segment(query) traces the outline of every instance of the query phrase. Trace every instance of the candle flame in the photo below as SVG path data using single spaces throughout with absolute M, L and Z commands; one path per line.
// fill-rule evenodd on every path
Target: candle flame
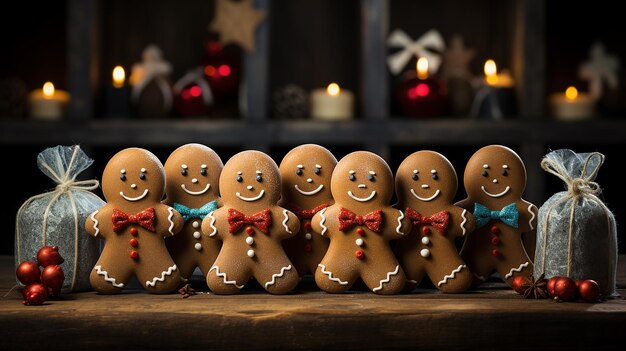
M 113 81 L 113 85 L 115 88 L 119 88 L 123 87 L 125 80 L 125 73 L 124 68 L 118 65 L 113 70 L 112 75 Z
M 427 58 L 421 56 L 418 60 L 416 65 L 417 73 L 418 78 L 423 80 L 424 79 L 428 78 L 429 65 L 428 62 Z
M 573 86 L 569 86 L 566 90 L 565 92 L 565 96 L 567 100 L 574 100 L 577 98 L 578 94 L 578 90 Z
M 55 92 L 55 88 L 52 82 L 47 81 L 49 82 L 45 82 L 43 86 L 43 93 L 45 97 L 49 97 L 48 98 L 53 96 Z
M 327 93 L 332 96 L 336 96 L 339 95 L 340 91 L 340 89 L 339 85 L 335 83 L 332 83 L 328 85 L 327 89 Z
M 485 62 L 484 67 L 484 71 L 486 78 L 487 83 L 491 85 L 495 85 L 498 81 L 497 71 L 497 67 L 495 62 L 493 59 L 489 59 Z

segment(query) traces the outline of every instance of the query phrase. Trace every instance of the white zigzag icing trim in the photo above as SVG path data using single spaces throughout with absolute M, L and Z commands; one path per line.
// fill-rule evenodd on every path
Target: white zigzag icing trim
M 461 265 L 460 265 L 448 275 L 445 275 L 443 280 L 439 281 L 437 286 L 440 286 L 447 283 L 448 279 L 454 279 L 455 275 L 460 272 L 463 268 L 467 268 L 468 267 L 464 264 L 463 264 Z
M 467 218 L 465 216 L 467 212 L 467 210 L 465 209 L 463 209 L 462 214 L 463 221 L 462 222 L 460 225 L 460 226 L 462 230 L 462 235 L 465 236 L 466 234 L 466 230 L 465 225 L 467 222 Z
M 165 277 L 171 275 L 173 271 L 177 271 L 177 267 L 175 263 L 174 265 L 170 267 L 165 271 L 162 272 L 160 277 L 155 277 L 150 281 L 146 281 L 146 286 L 149 286 L 154 287 L 157 283 L 158 282 L 163 282 L 165 281 Z
M 402 225 L 401 221 L 403 220 L 405 216 L 401 210 L 399 210 L 400 216 L 397 220 L 398 222 L 398 226 L 396 228 L 396 232 L 401 235 L 404 235 L 404 233 L 400 231 L 400 229 Z
M 326 208 L 324 208 L 319 212 L 321 218 L 320 225 L 322 228 L 321 236 L 322 235 L 323 237 L 325 234 L 325 233 L 328 229 L 324 224 L 326 220 L 326 218 L 324 215 Z M 344 283 L 343 285 L 345 285 Z
M 98 227 L 99 222 L 95 217 L 95 216 L 99 211 L 97 210 L 91 214 L 90 217 L 94 223 L 93 224 L 93 228 L 95 229 L 95 233 L 94 236 L 98 236 L 100 231 Z
M 321 272 L 324 274 L 328 276 L 329 280 L 339 283 L 341 285 L 346 285 L 350 282 L 340 280 L 339 278 L 336 278 L 332 276 L 332 272 L 326 270 L 326 266 L 320 263 L 320 264 L 317 266 L 321 268 Z
M 287 223 L 289 219 L 288 214 L 288 210 L 284 209 L 286 210 L 283 210 L 284 219 L 282 223 L 282 224 L 287 232 L 287 233 L 292 234 L 292 232 L 287 225 Z
M 227 280 L 227 278 L 226 273 L 221 273 L 218 266 L 213 266 L 209 271 L 209 273 L 213 270 L 215 269 L 218 277 L 222 277 L 224 283 L 226 284 L 233 285 L 239 289 L 241 289 L 245 286 L 243 285 L 239 285 L 233 280 L 231 281 Z
M 485 281 L 486 279 L 486 277 L 479 275 L 475 273 L 473 273 L 473 276 L 480 280 Z
M 374 292 L 376 292 L 383 289 L 383 284 L 391 282 L 390 281 L 391 276 L 398 274 L 400 266 L 398 265 L 397 265 L 394 271 L 390 272 L 387 273 L 387 275 L 386 279 L 381 280 L 379 286 L 371 290 Z
M 289 265 L 281 268 L 281 270 L 279 274 L 273 274 L 272 277 L 271 281 L 265 283 L 265 287 L 267 290 L 268 286 L 274 285 L 276 281 L 276 277 L 277 278 L 283 277 L 285 272 L 292 269 L 292 265 L 291 264 Z
M 168 229 L 169 233 L 173 236 L 174 234 L 173 229 L 175 224 L 174 223 L 172 220 L 174 213 L 173 214 L 173 209 L 172 207 L 168 207 L 168 211 L 169 213 L 168 218 L 167 218 L 170 224 L 169 228 Z
M 211 218 L 210 227 L 214 230 L 208 235 L 211 237 L 212 237 L 217 234 L 217 229 L 214 225 L 214 224 L 216 220 L 214 216 L 213 217 L 213 212 L 212 212 L 207 215 Z
M 505 279 L 507 279 L 513 276 L 514 272 L 521 272 L 523 268 L 528 267 L 529 263 L 530 262 L 526 262 L 522 264 L 517 268 L 512 268 L 509 272 L 509 273 L 505 275 Z
M 116 279 L 112 277 L 109 277 L 107 271 L 100 270 L 102 269 L 101 265 L 97 265 L 93 268 L 95 269 L 97 274 L 100 275 L 104 276 L 104 280 L 111 283 L 114 287 L 121 288 L 125 287 L 123 283 L 116 283 Z
M 528 208 L 528 210 L 532 217 L 531 217 L 529 221 L 529 225 L 531 230 L 534 230 L 534 226 L 533 226 L 532 222 L 535 218 L 535 214 L 532 211 L 533 204 L 530 204 Z

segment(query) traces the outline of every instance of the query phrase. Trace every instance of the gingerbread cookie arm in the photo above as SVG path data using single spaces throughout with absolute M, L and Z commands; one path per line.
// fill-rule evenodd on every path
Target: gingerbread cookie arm
M 163 233 L 163 237 L 168 237 L 173 236 L 180 232 L 184 225 L 184 221 L 180 213 L 173 208 L 169 206 L 165 205 L 161 205 L 157 207 L 158 214 L 157 215 L 158 220 L 160 220 L 160 223 L 165 223 L 166 228 Z
M 312 231 L 318 234 L 328 238 L 332 237 L 332 235 L 336 230 L 336 213 L 335 206 L 332 206 L 325 208 L 315 214 L 311 221 Z
M 460 208 L 452 212 L 450 218 L 450 223 L 447 230 L 449 234 L 453 237 L 463 237 L 474 231 L 476 226 L 474 217 L 470 211 L 464 208 Z
M 402 238 L 409 234 L 412 228 L 412 224 L 410 220 L 406 218 L 405 214 L 400 210 L 392 208 L 391 210 L 386 210 L 385 216 L 390 219 L 389 222 L 389 226 L 394 228 L 391 231 L 391 229 L 386 232 L 386 236 L 391 240 Z
M 518 204 L 519 217 L 518 221 L 518 225 L 521 232 L 531 232 L 536 230 L 537 224 L 537 220 L 538 210 L 535 205 L 524 200 L 521 200 Z
M 281 240 L 286 239 L 292 237 L 296 235 L 300 229 L 300 222 L 296 215 L 290 211 L 281 207 L 276 207 L 277 211 L 280 215 L 281 230 L 278 236 Z
M 104 220 L 111 220 L 111 211 L 109 206 L 105 204 L 105 206 L 91 213 L 87 218 L 85 222 L 85 229 L 90 236 L 97 237 L 105 238 L 109 231 L 103 231 L 101 225 Z
M 218 227 L 222 227 L 221 223 L 227 223 L 226 212 L 223 207 L 222 207 L 217 210 L 210 213 L 203 219 L 201 229 L 203 234 L 213 239 L 219 240 L 223 240 L 221 236 L 221 230 L 218 230 Z
M 467 198 L 455 203 L 455 206 L 457 206 L 467 210 L 468 211 L 473 211 L 474 202 L 472 201 L 468 198 Z

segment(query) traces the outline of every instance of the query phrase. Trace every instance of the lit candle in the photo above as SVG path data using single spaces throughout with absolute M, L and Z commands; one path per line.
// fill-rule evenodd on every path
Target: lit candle
M 61 90 L 56 90 L 52 82 L 46 82 L 43 86 L 43 88 L 32 91 L 29 96 L 29 101 L 30 115 L 34 118 L 38 119 L 53 120 L 59 119 L 64 115 L 66 106 L 70 98 L 70 96 L 68 92 Z
M 483 117 L 493 119 L 501 119 L 513 116 L 517 113 L 517 101 L 514 87 L 515 83 L 513 78 L 510 73 L 506 71 L 498 72 L 497 65 L 493 59 L 488 59 L 484 65 L 484 72 L 485 76 L 483 82 L 476 93 L 472 107 L 470 111 L 470 115 L 476 117 Z
M 353 93 L 345 89 L 341 89 L 337 83 L 330 83 L 326 89 L 321 88 L 313 90 L 310 95 L 310 104 L 311 116 L 316 119 L 333 120 L 344 120 L 352 118 L 354 109 L 354 97 Z
M 554 93 L 550 99 L 552 111 L 555 117 L 565 120 L 577 120 L 589 118 L 593 116 L 595 112 L 595 105 L 596 101 L 588 94 L 579 92 L 574 86 L 569 86 L 564 93 Z
M 118 65 L 113 68 L 112 75 L 111 86 L 107 86 L 106 90 L 107 100 L 107 111 L 110 117 L 121 117 L 128 116 L 130 111 L 130 88 L 126 82 L 126 74 L 124 68 Z
M 116 88 L 121 88 L 124 86 L 125 80 L 125 71 L 123 67 L 118 65 L 113 69 L 112 76 L 113 86 Z
M 398 90 L 396 95 L 401 111 L 405 115 L 415 117 L 427 117 L 443 115 L 444 111 L 446 90 L 445 85 L 438 80 L 430 77 L 429 70 L 429 63 L 426 57 L 420 57 L 417 61 L 415 71 L 405 73 L 405 78 L 398 86 Z
M 497 67 L 495 61 L 492 59 L 488 59 L 484 65 L 485 81 L 489 86 L 503 88 L 508 88 L 514 86 L 514 81 L 511 75 L 506 71 L 499 73 L 497 71 Z

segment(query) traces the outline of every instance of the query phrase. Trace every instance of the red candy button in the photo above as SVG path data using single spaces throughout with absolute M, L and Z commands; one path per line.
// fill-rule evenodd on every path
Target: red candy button
M 136 260 L 137 258 L 138 260 L 139 256 L 138 252 L 133 250 L 133 251 L 130 252 L 130 256 L 131 258 Z
M 304 227 L 308 230 L 312 229 L 311 228 L 311 223 L 310 221 L 306 221 L 304 224 Z
M 496 249 L 493 249 L 491 252 L 492 255 L 496 257 L 500 256 L 500 251 Z
M 248 235 L 253 235 L 255 231 L 254 230 L 252 227 L 248 226 L 245 230 Z
M 421 228 L 422 235 L 428 235 L 430 232 L 430 228 L 425 226 Z
M 491 233 L 495 234 L 499 234 L 500 233 L 500 229 L 496 226 L 495 225 L 490 228 Z
M 363 251 L 361 250 L 357 250 L 359 251 L 356 251 L 355 255 L 357 259 L 362 260 L 363 260 L 365 255 Z
M 130 246 L 135 247 L 139 246 L 138 245 L 138 240 L 134 238 L 130 240 Z
M 358 235 L 363 236 L 365 235 L 365 233 L 364 229 L 360 228 L 356 228 L 358 229 L 356 231 Z
M 137 236 L 138 232 L 137 228 L 134 228 L 134 227 L 130 229 L 130 234 L 134 236 Z
M 491 240 L 491 244 L 495 246 L 499 245 L 501 242 L 500 238 L 496 237 L 492 237 Z
M 312 245 L 308 243 L 304 245 L 304 251 L 307 252 L 311 252 L 312 250 Z

